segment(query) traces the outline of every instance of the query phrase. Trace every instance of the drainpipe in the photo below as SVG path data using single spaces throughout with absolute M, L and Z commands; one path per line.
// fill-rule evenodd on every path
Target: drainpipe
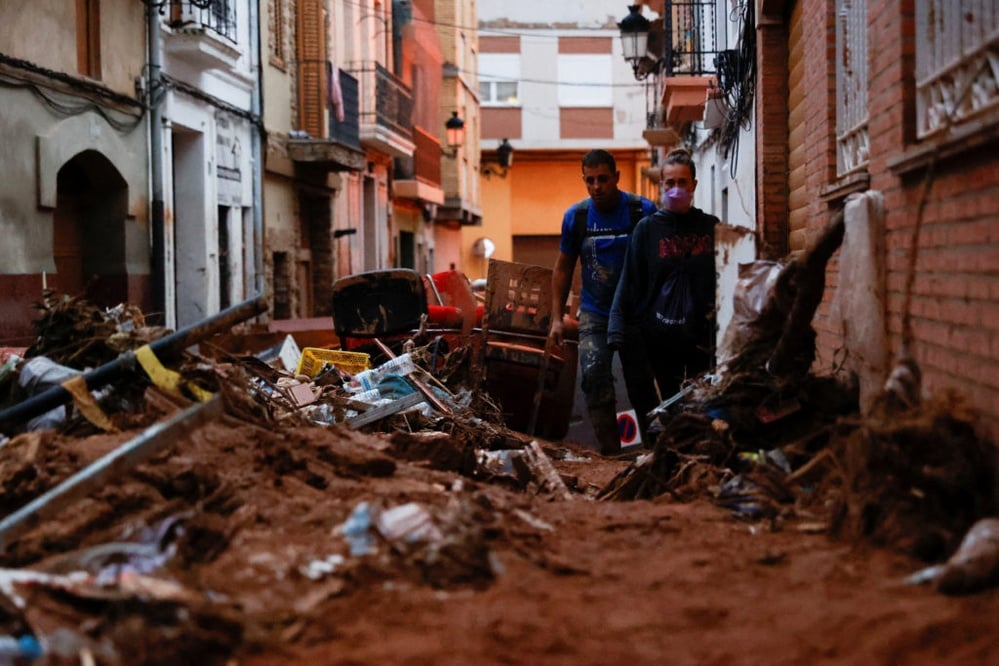
M 254 287 L 257 294 L 265 294 L 264 262 L 263 184 L 262 179 L 265 144 L 263 140 L 266 132 L 263 122 L 263 78 L 260 31 L 259 2 L 250 1 L 250 29 L 252 69 L 255 70 L 254 90 L 251 102 L 251 111 L 253 116 L 259 123 L 251 133 L 252 179 L 252 188 L 253 206 L 252 211 L 254 258 Z
M 161 38 L 158 5 L 150 0 L 143 0 L 146 7 L 148 58 L 148 79 L 150 174 L 151 277 L 152 307 L 155 314 L 152 320 L 166 325 L 165 207 L 163 197 L 163 150 L 161 97 L 162 89 L 160 56 L 161 52 Z

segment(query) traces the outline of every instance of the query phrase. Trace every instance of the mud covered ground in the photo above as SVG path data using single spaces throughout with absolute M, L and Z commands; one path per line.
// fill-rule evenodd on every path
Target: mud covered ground
M 458 472 L 466 462 L 429 455 L 436 447 L 420 436 L 363 434 L 338 428 L 263 429 L 226 416 L 183 438 L 148 461 L 5 546 L 0 566 L 48 572 L 53 578 L 44 584 L 8 584 L 1 608 L 5 634 L 73 627 L 97 663 L 286 665 L 415 663 L 482 664 L 999 663 L 999 591 L 954 598 L 901 582 L 924 563 L 884 550 L 832 540 L 823 532 L 826 516 L 812 512 L 760 523 L 738 520 L 706 498 L 686 503 L 670 500 L 600 503 L 589 498 L 627 465 L 566 443 L 544 447 L 574 493 L 568 502 L 518 487 L 508 480 L 475 478 Z M 5 514 L 137 434 L 133 432 L 77 438 L 40 433 L 15 439 L 0 451 Z M 339 529 L 362 501 L 375 513 L 415 501 L 430 516 L 435 538 L 409 543 L 368 531 L 374 552 L 352 556 L 350 539 Z M 80 570 L 91 574 L 70 584 L 65 575 Z

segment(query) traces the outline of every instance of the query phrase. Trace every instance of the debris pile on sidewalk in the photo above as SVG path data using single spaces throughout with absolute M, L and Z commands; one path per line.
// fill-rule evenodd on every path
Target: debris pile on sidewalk
M 922 397 L 915 362 L 903 356 L 874 409 L 861 416 L 855 383 L 832 376 L 817 376 L 810 371 L 815 355 L 815 334 L 810 322 L 821 300 L 826 262 L 839 245 L 843 232 L 841 219 L 820 236 L 812 249 L 781 269 L 760 312 L 744 331 L 736 354 L 722 365 L 716 375 L 701 377 L 689 383 L 675 401 L 656 410 L 660 432 L 652 450 L 623 471 L 600 491 L 599 498 L 614 500 L 653 498 L 665 494 L 684 500 L 707 495 L 747 520 L 797 518 L 810 530 L 817 528 L 851 539 L 863 539 L 928 560 L 943 558 L 957 547 L 966 530 L 980 518 L 996 514 L 996 447 L 977 433 L 975 418 L 954 395 Z

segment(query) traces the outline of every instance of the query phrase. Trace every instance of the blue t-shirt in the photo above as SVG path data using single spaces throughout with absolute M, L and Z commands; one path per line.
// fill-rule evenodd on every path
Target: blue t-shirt
M 629 236 L 633 226 L 627 193 L 622 191 L 617 206 L 610 212 L 602 212 L 586 200 L 567 209 L 563 215 L 560 251 L 571 255 L 575 253 L 575 237 L 573 231 L 577 206 L 587 205 L 587 231 L 598 234 L 584 237 L 579 256 L 582 280 L 581 310 L 609 317 L 614 294 L 624 262 Z M 649 215 L 656 211 L 655 203 L 641 196 L 642 217 Z

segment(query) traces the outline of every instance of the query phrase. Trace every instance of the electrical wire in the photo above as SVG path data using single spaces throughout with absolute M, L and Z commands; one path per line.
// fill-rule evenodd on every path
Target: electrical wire
M 738 148 L 740 132 L 749 129 L 752 125 L 755 92 L 756 70 L 756 43 L 755 2 L 751 0 L 742 0 L 732 11 L 730 20 L 741 20 L 741 30 L 735 53 L 734 61 L 726 61 L 723 68 L 719 68 L 720 80 L 725 82 L 721 97 L 726 111 L 725 119 L 719 133 L 719 145 L 723 157 L 729 159 L 730 175 L 735 180 L 738 166 Z
M 47 69 L 26 61 L 0 54 L 0 64 L 7 65 L 61 84 L 83 94 L 77 95 L 71 92 L 33 81 L 27 77 L 19 77 L 7 72 L 0 72 L 0 87 L 29 91 L 57 116 L 70 117 L 92 112 L 98 114 L 110 127 L 124 134 L 128 134 L 141 123 L 145 112 L 145 107 L 138 101 L 90 82 L 81 80 L 64 73 Z M 94 96 L 106 99 L 116 104 L 135 107 L 139 110 L 137 115 L 122 111 L 112 110 L 92 99 L 81 95 Z M 113 114 L 122 114 L 128 119 L 122 120 Z

